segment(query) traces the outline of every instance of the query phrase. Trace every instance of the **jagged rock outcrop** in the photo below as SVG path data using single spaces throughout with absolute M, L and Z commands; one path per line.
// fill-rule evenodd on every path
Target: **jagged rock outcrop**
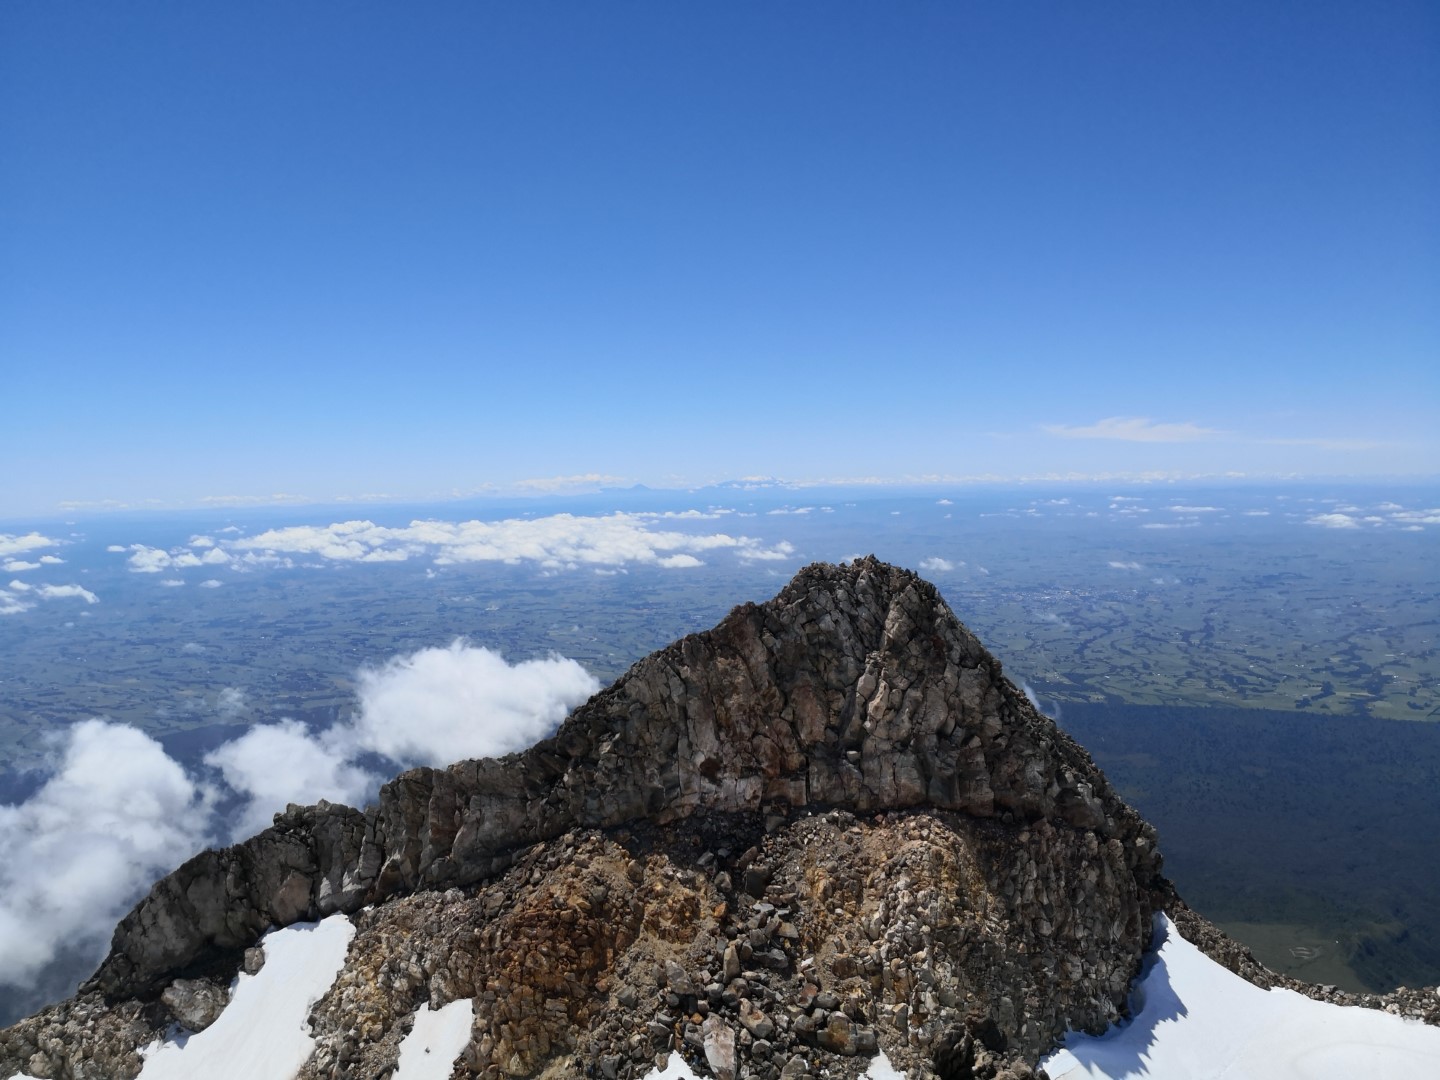
M 167 878 L 118 926 L 110 955 L 87 986 L 112 997 L 154 994 L 167 980 L 249 946 L 266 927 L 358 908 L 419 889 L 443 889 L 482 881 L 505 869 L 518 851 L 576 828 L 611 828 L 640 820 L 672 823 L 695 813 L 838 807 L 861 812 L 922 806 L 1093 831 L 1100 842 L 1119 844 L 1138 889 L 1148 889 L 1160 870 L 1152 829 L 1116 796 L 1086 753 L 1030 705 L 927 581 L 871 558 L 843 567 L 820 564 L 804 569 L 773 601 L 737 608 L 714 630 L 692 635 L 648 657 L 574 713 L 555 735 L 521 754 L 406 772 L 383 788 L 377 805 L 364 813 L 323 803 L 278 815 L 275 826 L 230 849 L 202 853 Z
M 917 1077 L 1022 1077 L 1067 1027 L 1097 1031 L 1119 1017 L 1158 908 L 1186 913 L 1161 873 L 1153 830 L 1118 798 L 1086 753 L 1027 702 L 926 581 L 868 558 L 847 566 L 808 566 L 769 603 L 738 607 L 718 626 L 651 655 L 573 714 L 554 737 L 517 756 L 407 772 L 384 787 L 376 807 L 290 807 L 271 828 L 233 848 L 200 854 L 161 882 L 117 928 L 110 956 L 78 996 L 0 1034 L 0 1074 L 22 1069 L 37 1077 L 132 1077 L 140 1068 L 136 1049 L 187 1008 L 203 1005 L 265 929 L 341 910 L 357 925 L 344 971 L 310 1016 L 318 1045 L 303 1077 L 385 1077 L 418 1007 L 474 999 L 474 1026 L 457 1075 L 642 1077 L 668 1051 L 723 1080 L 858 1076 L 877 1049 Z

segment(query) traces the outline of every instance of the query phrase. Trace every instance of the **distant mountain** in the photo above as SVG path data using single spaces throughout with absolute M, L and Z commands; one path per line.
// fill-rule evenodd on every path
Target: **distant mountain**
M 1099 1033 L 1126 1015 L 1130 989 L 1162 911 L 1211 957 L 1260 986 L 1285 983 L 1186 907 L 1162 873 L 1154 830 L 1121 800 L 1087 753 L 1027 701 L 927 581 L 870 558 L 803 569 L 772 601 L 738 607 L 716 627 L 655 652 L 572 714 L 555 735 L 519 755 L 402 773 L 367 811 L 327 804 L 288 808 L 271 828 L 232 848 L 201 853 L 165 879 L 117 926 L 110 955 L 78 995 L 0 1033 L 0 1076 L 135 1077 L 144 1064 L 138 1050 L 178 1026 L 202 1030 L 227 1008 L 231 979 L 263 961 L 254 945 L 268 929 L 348 916 L 345 963 L 309 1014 L 313 1045 L 299 1077 L 389 1077 L 408 1034 L 457 1001 L 471 1003 L 455 1076 L 646 1076 L 667 1052 L 722 1080 L 859 1076 L 877 1053 L 916 1076 L 1024 1078 L 1069 1030 Z M 1379 1003 L 1440 1020 L 1440 1002 L 1409 992 Z M 1346 994 L 1288 984 L 1319 997 L 1350 1002 Z

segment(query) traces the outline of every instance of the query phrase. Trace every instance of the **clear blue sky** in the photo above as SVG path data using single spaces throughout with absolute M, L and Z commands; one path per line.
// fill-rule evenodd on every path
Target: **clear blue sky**
M 0 518 L 84 501 L 183 504 L 226 495 L 424 495 L 584 473 L 660 485 L 769 474 L 798 479 L 1168 471 L 1378 475 L 1440 473 L 1440 7 L 1433 3 L 792 3 L 62 4 L 9 0 L 0 18 Z

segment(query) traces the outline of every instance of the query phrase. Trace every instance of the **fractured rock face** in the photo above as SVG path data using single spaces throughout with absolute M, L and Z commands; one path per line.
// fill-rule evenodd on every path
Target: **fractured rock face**
M 278 815 L 275 827 L 225 851 L 203 853 L 161 882 L 117 928 L 110 955 L 88 986 L 111 997 L 154 992 L 175 973 L 249 946 L 265 928 L 372 904 L 417 889 L 469 885 L 502 871 L 523 847 L 578 828 L 609 828 L 639 820 L 678 821 L 700 810 L 727 812 L 838 806 L 861 812 L 922 806 L 1093 830 L 1104 843 L 1114 840 L 1132 851 L 1140 878 L 1159 874 L 1153 831 L 1115 795 L 1087 754 L 1032 707 L 926 581 L 868 558 L 845 568 L 819 564 L 804 569 L 773 601 L 737 608 L 716 629 L 688 637 L 645 659 L 573 714 L 553 737 L 518 755 L 406 772 L 383 788 L 378 805 L 365 812 L 323 803 Z
M 230 849 L 202 853 L 161 882 L 117 928 L 111 954 L 78 998 L 0 1034 L 0 1065 L 51 1076 L 80 1076 L 103 1042 L 111 1076 L 135 1075 L 121 1048 L 139 1024 L 159 1031 L 180 1006 L 148 1003 L 196 971 L 232 971 L 265 928 L 344 910 L 358 927 L 345 970 L 312 1017 L 318 1048 L 305 1076 L 376 1075 L 388 1065 L 416 1007 L 474 998 L 474 1033 L 460 1068 L 492 1079 L 595 1066 L 612 1078 L 643 1076 L 657 1053 L 682 1052 L 702 1071 L 771 1077 L 805 1075 L 824 1054 L 831 1074 L 857 1075 L 879 1046 L 898 1063 L 934 1073 L 943 1059 L 982 1077 L 1033 1059 L 1068 1026 L 1096 1030 L 1118 1016 L 1156 910 L 1169 895 L 1151 829 L 1117 797 L 1086 753 L 1031 706 L 927 582 L 869 558 L 846 567 L 808 566 L 771 602 L 737 608 L 718 626 L 649 656 L 572 715 L 554 736 L 520 755 L 402 773 L 366 812 L 327 804 L 289 808 L 270 829 Z M 54 1025 L 80 1008 L 91 1021 L 67 1046 Z

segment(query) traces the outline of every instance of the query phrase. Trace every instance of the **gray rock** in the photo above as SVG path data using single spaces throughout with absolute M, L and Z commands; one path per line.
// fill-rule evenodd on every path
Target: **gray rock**
M 181 1026 L 192 1032 L 203 1031 L 217 1020 L 228 1003 L 229 995 L 226 989 L 208 981 L 177 979 L 161 993 L 161 1000 Z
M 702 1027 L 702 1035 L 705 1058 L 716 1080 L 736 1080 L 736 1041 L 734 1032 L 719 1016 L 712 1016 L 706 1019 Z

